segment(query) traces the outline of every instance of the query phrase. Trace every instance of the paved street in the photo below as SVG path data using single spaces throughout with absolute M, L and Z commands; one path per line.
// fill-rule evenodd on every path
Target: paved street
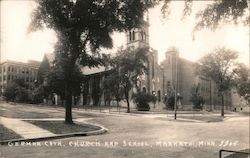
M 222 122 L 209 122 L 211 123 L 192 121 L 176 121 L 162 114 L 133 114 L 129 115 L 123 114 L 109 114 L 96 112 L 86 111 L 82 109 L 74 109 L 74 118 L 83 118 L 89 122 L 99 124 L 109 129 L 108 133 L 101 135 L 82 137 L 78 137 L 47 141 L 31 144 L 26 143 L 12 144 L 8 146 L 1 146 L 0 151 L 0 157 L 9 158 L 32 157 L 73 157 L 80 158 L 84 157 L 89 158 L 117 158 L 122 157 L 144 158 L 148 157 L 177 158 L 217 158 L 219 155 L 219 150 L 224 149 L 241 150 L 249 148 L 249 116 L 237 115 L 231 115 Z M 0 104 L 0 116 L 12 118 L 20 118 L 24 119 L 33 118 L 53 118 L 64 117 L 64 108 L 55 108 Z

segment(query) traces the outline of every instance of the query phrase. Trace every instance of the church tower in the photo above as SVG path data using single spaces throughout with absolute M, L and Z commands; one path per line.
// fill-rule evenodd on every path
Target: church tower
M 130 48 L 134 49 L 146 47 L 149 48 L 146 53 L 148 57 L 148 61 L 146 64 L 147 69 L 148 67 L 148 72 L 147 74 L 143 74 L 140 78 L 139 84 L 140 90 L 150 93 L 155 94 L 156 94 L 157 91 L 159 95 L 158 99 L 159 98 L 161 93 L 160 88 L 159 79 L 162 73 L 158 64 L 158 55 L 157 51 L 151 48 L 149 42 L 149 21 L 148 14 L 147 12 L 143 19 L 143 24 L 138 28 L 134 28 L 127 32 L 126 31 L 127 47 Z
M 142 20 L 144 20 L 144 24 L 138 28 L 134 28 L 127 32 L 126 35 L 127 43 L 127 47 L 133 47 L 134 49 L 139 48 L 145 47 L 149 47 L 149 27 L 148 14 L 147 17 Z

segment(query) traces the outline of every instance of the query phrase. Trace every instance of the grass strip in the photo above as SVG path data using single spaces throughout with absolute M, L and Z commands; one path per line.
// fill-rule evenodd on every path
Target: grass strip
M 1 124 L 0 125 L 0 141 L 10 140 L 13 139 L 17 139 L 22 138 L 22 137 L 13 131 L 7 128 Z
M 54 121 L 33 120 L 29 120 L 26 122 L 28 122 L 39 127 L 49 131 L 55 134 L 65 134 L 81 132 L 88 132 L 98 130 L 102 128 L 95 126 L 87 124 L 82 123 L 76 124 L 77 123 L 72 124 L 68 124 L 64 123 L 64 121 Z

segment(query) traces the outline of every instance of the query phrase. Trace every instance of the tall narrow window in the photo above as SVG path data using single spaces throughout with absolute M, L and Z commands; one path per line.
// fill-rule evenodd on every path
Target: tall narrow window
M 129 41 L 133 40 L 132 39 L 132 34 L 130 30 L 129 35 Z
M 133 31 L 132 40 L 135 40 L 135 31 Z
M 141 33 L 141 39 L 143 42 L 144 38 L 144 34 L 143 31 L 139 32 Z
M 161 100 L 161 93 L 159 89 L 157 93 L 158 99 L 159 103 Z

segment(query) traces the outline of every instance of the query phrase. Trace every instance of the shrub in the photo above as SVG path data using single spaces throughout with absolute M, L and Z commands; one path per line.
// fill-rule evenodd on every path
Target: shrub
M 15 90 L 17 86 L 18 88 L 18 85 L 14 82 L 12 82 L 8 84 L 3 94 L 3 95 L 6 99 L 6 101 L 14 101 L 15 99 L 15 95 L 16 97 Z
M 8 101 L 25 102 L 29 102 L 30 100 L 29 93 L 27 89 L 27 86 L 24 81 L 25 80 L 17 79 L 13 81 L 8 84 L 3 94 L 3 95 L 6 99 Z
M 15 92 L 15 101 L 20 102 L 26 102 L 26 103 L 30 102 L 30 100 L 29 93 L 27 89 L 23 87 L 16 87 Z
M 155 103 L 157 98 L 153 95 L 148 93 L 143 92 L 139 92 L 139 93 L 133 95 L 133 97 L 132 97 L 137 106 L 137 110 L 140 111 L 149 111 L 150 109 L 150 107 L 148 103 L 150 102 L 154 102 Z
M 167 104 L 168 102 L 167 107 L 168 108 L 172 110 L 174 109 L 175 101 L 175 97 L 174 96 L 170 96 L 167 100 Z
M 43 85 L 38 85 L 32 92 L 32 103 L 38 104 L 39 103 L 43 103 L 43 101 L 45 98 L 49 98 L 48 97 L 51 92 L 48 88 L 49 87 L 47 87 Z
M 202 109 L 202 105 L 203 106 L 205 102 L 204 98 L 200 95 L 200 84 L 196 85 L 194 85 L 191 90 L 191 96 L 190 100 L 193 104 L 193 109 Z
M 192 107 L 195 109 L 202 109 L 202 106 L 205 102 L 202 96 L 197 96 L 192 98 L 194 99 L 192 101 L 194 106 Z

